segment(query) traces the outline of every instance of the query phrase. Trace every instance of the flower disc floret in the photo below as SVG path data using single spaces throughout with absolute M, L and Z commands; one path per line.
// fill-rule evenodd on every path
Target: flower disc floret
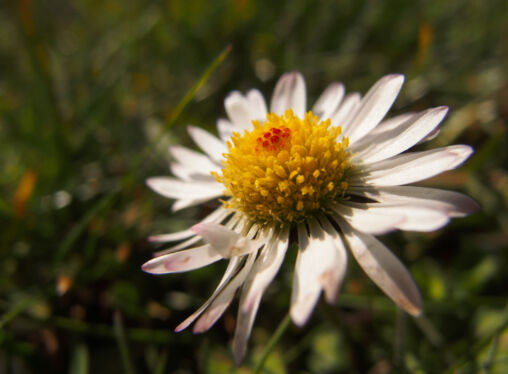
M 329 119 L 322 121 L 310 111 L 301 119 L 290 109 L 280 116 L 270 112 L 265 122 L 253 121 L 254 130 L 234 134 L 228 144 L 228 153 L 224 154 L 222 174 L 213 173 L 215 179 L 226 187 L 225 195 L 232 198 L 224 203 L 226 207 L 241 211 L 254 221 L 261 224 L 267 224 L 275 222 L 300 222 L 310 214 L 325 210 L 329 203 L 343 196 L 348 186 L 345 178 L 349 165 L 350 154 L 347 150 L 348 138 L 340 138 L 342 130 L 340 126 L 332 126 Z

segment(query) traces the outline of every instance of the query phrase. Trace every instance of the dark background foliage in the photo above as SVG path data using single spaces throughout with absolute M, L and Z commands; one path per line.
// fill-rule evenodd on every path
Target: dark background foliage
M 194 223 L 209 207 L 193 208 L 171 215 L 170 201 L 152 192 L 143 184 L 147 176 L 168 174 L 168 144 L 192 145 L 184 125 L 191 123 L 213 131 L 217 117 L 224 116 L 223 99 L 230 90 L 258 87 L 269 97 L 277 78 L 284 72 L 298 69 L 305 75 L 311 103 L 332 80 L 344 81 L 348 89 L 364 92 L 381 76 L 395 71 L 406 75 L 406 83 L 390 114 L 449 104 L 450 112 L 439 136 L 428 147 L 459 143 L 472 144 L 477 152 L 462 168 L 427 181 L 426 185 L 449 188 L 465 192 L 479 201 L 482 211 L 470 217 L 455 220 L 444 229 L 431 234 L 396 233 L 380 238 L 408 265 L 420 286 L 424 300 L 424 317 L 416 320 L 397 310 L 350 260 L 346 283 L 335 307 L 320 303 L 306 328 L 289 327 L 271 353 L 263 370 L 267 373 L 364 373 L 415 372 L 508 373 L 508 253 L 508 187 L 506 126 L 508 115 L 508 7 L 506 1 L 336 1 L 170 0 L 164 1 L 6 0 L 0 7 L 0 373 L 193 373 L 251 372 L 288 308 L 294 250 L 263 300 L 244 365 L 235 369 L 230 348 L 236 303 L 207 334 L 194 336 L 188 331 L 177 334 L 171 330 L 205 300 L 219 279 L 225 264 L 217 264 L 191 273 L 154 277 L 139 270 L 155 249 L 145 241 L 150 234 L 176 231 Z M 208 68 L 228 44 L 233 49 L 213 71 Z M 189 91 L 200 80 L 205 83 L 195 92 Z M 184 99 L 192 98 L 178 117 Z

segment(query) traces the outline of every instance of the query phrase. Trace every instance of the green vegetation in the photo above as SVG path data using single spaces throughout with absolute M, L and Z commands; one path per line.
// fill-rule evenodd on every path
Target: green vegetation
M 4 1 L 0 11 L 0 373 L 251 373 L 255 370 L 264 373 L 508 373 L 508 42 L 508 2 L 500 0 L 480 1 L 258 1 L 248 0 L 84 1 Z M 140 267 L 157 249 L 145 240 L 149 235 L 183 229 L 197 221 L 209 207 L 190 208 L 172 215 L 170 201 L 149 190 L 143 181 L 149 176 L 169 174 L 167 145 L 180 144 L 193 147 L 185 125 L 192 124 L 215 132 L 216 119 L 224 116 L 223 99 L 230 90 L 257 87 L 269 96 L 277 79 L 284 71 L 299 70 L 305 75 L 311 103 L 331 80 L 343 81 L 349 91 L 365 92 L 380 76 L 394 72 L 406 74 L 406 83 L 390 114 L 448 105 L 451 111 L 442 125 L 442 134 L 425 147 L 456 143 L 471 144 L 477 152 L 462 168 L 431 179 L 424 184 L 463 191 L 479 201 L 483 211 L 467 218 L 456 219 L 442 231 L 428 234 L 394 233 L 381 238 L 410 268 L 422 291 L 425 316 L 416 320 L 403 313 L 372 284 L 351 258 L 346 281 L 336 307 L 320 303 L 307 326 L 301 330 L 286 322 L 295 252 L 289 253 L 283 268 L 263 299 L 243 366 L 235 368 L 230 347 L 236 312 L 236 302 L 209 332 L 194 336 L 190 330 L 176 334 L 171 330 L 206 299 L 220 278 L 225 265 L 221 263 L 190 273 L 156 277 L 142 272 Z

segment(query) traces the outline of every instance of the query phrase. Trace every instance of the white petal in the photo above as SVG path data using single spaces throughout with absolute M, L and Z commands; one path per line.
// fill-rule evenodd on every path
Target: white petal
M 225 108 L 229 118 L 233 124 L 237 127 L 237 131 L 250 130 L 252 127 L 253 114 L 251 111 L 251 106 L 248 100 L 238 91 L 234 91 L 227 96 L 225 100 Z
M 204 198 L 206 199 L 179 199 L 174 202 L 171 207 L 171 210 L 173 213 L 186 208 L 193 206 L 199 205 L 209 200 L 209 198 Z
M 196 318 L 200 316 L 205 309 L 213 302 L 217 296 L 224 288 L 226 284 L 228 284 L 232 277 L 236 274 L 242 263 L 239 257 L 230 260 L 227 268 L 222 278 L 217 287 L 208 300 L 197 310 L 176 327 L 174 331 L 179 332 L 187 328 Z
M 189 229 L 177 232 L 167 234 L 155 235 L 149 237 L 148 240 L 151 242 L 163 242 L 176 241 L 184 239 L 196 235 Z
M 222 259 L 222 256 L 209 245 L 206 245 L 197 247 L 157 257 L 145 263 L 142 267 L 143 271 L 153 274 L 162 274 L 183 272 L 196 269 L 205 266 Z
M 333 240 L 334 246 L 337 254 L 332 258 L 333 262 L 329 264 L 329 269 L 322 274 L 320 278 L 323 287 L 325 298 L 328 303 L 334 303 L 341 285 L 346 273 L 347 267 L 347 253 L 342 239 L 330 222 L 325 216 L 319 218 L 320 223 Z
M 215 250 L 220 253 L 223 258 L 230 258 L 236 256 L 241 256 L 249 253 L 259 248 L 262 244 L 255 240 L 252 240 L 242 236 L 236 232 L 231 230 L 223 225 L 221 225 L 214 223 L 199 223 L 191 228 L 195 232 L 205 240 L 210 243 Z
M 228 283 L 198 320 L 194 326 L 193 331 L 195 333 L 201 333 L 209 329 L 217 320 L 220 317 L 231 302 L 237 289 L 242 285 L 250 271 L 257 254 L 258 253 L 254 252 L 248 255 L 244 266 Z
M 298 72 L 293 72 L 282 75 L 275 87 L 271 102 L 271 112 L 279 115 L 283 115 L 287 109 L 292 109 L 295 115 L 300 118 L 304 117 L 306 109 L 306 92 L 305 83 L 302 75 Z
M 240 238 L 240 234 L 237 233 L 227 228 L 223 225 L 208 222 L 204 222 L 193 226 L 192 230 L 206 241 L 216 250 L 220 252 L 222 251 L 222 248 L 228 248 L 233 246 Z
M 251 119 L 262 121 L 266 120 L 267 108 L 265 100 L 263 96 L 259 90 L 253 89 L 247 93 L 247 99 L 250 105 L 250 111 L 253 118 Z
M 156 253 L 156 255 L 160 255 L 164 254 L 171 253 L 182 250 L 182 249 L 187 248 L 193 245 L 203 239 L 198 235 L 196 235 L 183 242 L 171 247 L 164 250 Z M 229 228 L 234 228 L 238 223 L 242 223 L 240 215 L 234 214 L 231 218 L 225 225 Z M 223 216 L 223 218 L 232 213 L 226 210 L 226 212 Z M 222 218 L 214 221 L 208 221 L 211 222 L 220 223 L 222 220 Z M 206 219 L 201 222 L 204 223 Z
M 384 120 L 368 134 L 378 134 L 382 133 L 386 131 L 392 130 L 403 124 L 418 113 L 410 112 L 392 117 Z M 364 139 L 358 141 L 363 143 Z
M 213 160 L 220 163 L 223 158 L 223 154 L 228 152 L 226 144 L 219 139 L 208 132 L 200 128 L 192 126 L 188 126 L 188 131 L 190 135 L 196 144 Z
M 208 157 L 200 153 L 181 146 L 170 146 L 169 151 L 174 158 L 178 161 L 178 163 L 184 166 L 191 172 L 198 172 L 203 173 L 215 171 L 216 172 L 220 172 L 220 167 L 209 159 Z
M 432 132 L 430 132 L 427 136 L 420 140 L 417 144 L 419 144 L 432 140 L 437 137 L 440 133 L 440 129 L 439 128 L 435 128 Z
M 204 181 L 209 182 L 215 180 L 213 176 L 211 175 L 209 170 L 202 170 L 202 169 L 198 171 L 181 164 L 174 162 L 170 163 L 170 169 L 173 175 L 184 181 Z
M 354 159 L 362 163 L 370 163 L 386 159 L 405 151 L 423 139 L 435 129 L 445 116 L 448 110 L 448 107 L 440 107 L 427 110 L 419 114 L 414 116 L 409 120 L 394 129 L 380 133 L 370 134 L 362 139 L 362 145 L 355 144 L 351 149 L 354 154 Z
M 448 170 L 454 169 L 462 163 L 471 155 L 473 151 L 471 147 L 463 145 L 456 145 L 422 152 L 406 153 L 389 159 L 368 165 L 363 170 L 363 174 L 359 177 L 353 177 L 351 181 L 353 185 L 363 185 L 368 184 L 380 186 L 390 186 L 407 184 L 428 178 Z
M 281 232 L 276 234 L 272 237 L 268 237 L 266 240 L 267 242 L 255 264 L 253 270 L 254 277 L 249 287 L 244 291 L 245 295 L 245 301 L 241 306 L 245 312 L 253 308 L 254 302 L 262 295 L 277 273 L 281 265 L 288 247 L 289 236 L 289 232 L 287 228 L 284 228 Z
M 223 195 L 224 187 L 223 185 L 215 181 L 211 182 L 196 182 L 198 181 L 187 182 L 168 177 L 153 177 L 146 180 L 147 185 L 156 192 L 166 197 L 178 199 L 212 199 L 217 197 Z
M 374 199 L 382 203 L 394 203 L 425 206 L 429 208 L 438 210 L 446 214 L 450 217 L 462 217 L 474 213 L 480 209 L 478 203 L 466 195 L 456 192 L 430 188 L 410 186 L 395 186 L 391 187 L 378 187 L 374 189 L 368 188 L 352 188 L 351 192 Z
M 440 229 L 449 222 L 449 218 L 446 213 L 435 208 L 416 203 L 402 203 L 383 204 L 377 203 L 367 204 L 347 204 L 347 206 L 342 206 L 342 212 L 338 209 L 335 210 L 356 229 L 365 233 L 376 234 L 382 234 L 397 229 L 409 231 L 431 232 Z M 355 214 L 360 218 L 354 218 Z M 384 222 L 382 223 L 376 222 L 376 220 Z M 349 212 L 347 208 L 352 208 Z M 350 215 L 353 210 L 353 216 Z M 363 207 L 363 209 L 358 208 Z
M 223 119 L 219 119 L 217 122 L 217 129 L 220 137 L 225 143 L 230 139 L 234 131 L 239 131 L 230 121 Z
M 189 229 L 182 231 L 166 234 L 150 236 L 149 239 L 150 242 L 165 242 L 176 241 L 184 239 L 196 235 L 193 231 Z M 219 207 L 203 219 L 201 222 L 220 222 L 229 215 L 231 214 L 229 211 L 221 207 Z
M 245 355 L 247 347 L 247 343 L 251 333 L 253 325 L 259 306 L 261 300 L 262 294 L 257 294 L 255 299 L 251 303 L 251 308 L 247 310 L 243 308 L 238 308 L 237 319 L 233 341 L 233 347 L 234 359 L 237 366 L 241 363 Z
M 362 138 L 378 125 L 390 108 L 398 94 L 404 81 L 404 76 L 393 74 L 381 78 L 367 93 L 363 99 L 358 110 L 352 120 L 344 131 L 344 135 L 349 137 L 351 144 Z
M 358 93 L 351 93 L 347 95 L 331 117 L 331 121 L 333 126 L 341 126 L 342 130 L 345 130 L 353 115 L 356 111 L 360 104 L 361 100 L 361 95 Z
M 384 245 L 372 236 L 355 230 L 343 221 L 341 227 L 345 235 L 354 256 L 367 275 L 397 304 L 407 312 L 414 316 L 421 314 L 421 298 L 417 287 L 412 277 L 405 267 Z
M 272 229 L 264 237 L 266 242 L 261 254 L 258 258 L 242 289 L 240 304 L 238 311 L 236 328 L 233 343 L 233 348 L 235 361 L 238 365 L 245 355 L 248 339 L 251 333 L 254 320 L 264 291 L 277 272 L 280 266 L 287 248 L 289 232 L 287 228 L 283 228 L 281 232 L 274 234 Z
M 338 82 L 334 82 L 328 86 L 325 90 L 317 100 L 312 109 L 313 113 L 323 120 L 330 118 L 334 112 L 335 112 L 344 96 L 345 90 L 344 85 Z
M 397 228 L 407 231 L 430 232 L 438 230 L 449 223 L 449 218 L 446 213 L 441 211 L 423 206 L 404 204 L 400 205 L 396 204 L 392 206 L 384 205 L 384 209 L 390 214 L 405 213 L 406 217 L 404 221 L 397 225 Z M 390 213 L 391 210 L 394 213 Z
M 363 232 L 377 235 L 386 233 L 395 230 L 406 218 L 405 214 L 401 212 L 389 212 L 373 205 L 371 206 L 365 206 L 364 209 L 350 205 L 338 204 L 332 208 L 338 215 L 342 217 L 351 225 L 355 228 Z M 332 217 L 336 217 L 334 214 Z
M 333 289 L 338 283 L 336 270 L 339 262 L 337 249 L 333 238 L 329 235 L 323 229 L 315 220 L 309 221 L 310 231 L 310 238 L 305 238 L 306 231 L 302 224 L 298 226 L 299 244 L 299 249 L 296 262 L 293 283 L 293 287 L 290 312 L 293 322 L 299 326 L 304 325 L 309 318 L 319 298 L 323 285 L 328 285 L 330 301 L 333 301 L 335 289 Z M 343 276 L 339 274 L 339 280 Z

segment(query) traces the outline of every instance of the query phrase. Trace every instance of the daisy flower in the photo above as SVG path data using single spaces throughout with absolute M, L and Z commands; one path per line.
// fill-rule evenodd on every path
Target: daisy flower
M 405 152 L 416 144 L 434 138 L 439 132 L 438 126 L 447 113 L 448 107 L 438 107 L 415 113 L 407 113 L 383 120 L 405 81 L 403 75 L 388 75 L 379 80 L 363 98 L 357 93 L 345 94 L 344 86 L 337 82 L 331 84 L 318 99 L 311 110 L 307 111 L 305 81 L 299 72 L 283 74 L 277 83 L 268 109 L 262 94 L 254 88 L 245 95 L 235 91 L 225 99 L 225 108 L 229 119 L 219 119 L 217 126 L 219 138 L 199 128 L 190 126 L 187 131 L 204 154 L 179 146 L 169 148 L 175 161 L 170 165 L 174 177 L 154 177 L 147 180 L 148 186 L 161 195 L 174 199 L 173 212 L 219 198 L 220 206 L 200 222 L 188 230 L 150 237 L 152 242 L 179 242 L 144 264 L 142 270 L 154 274 L 178 273 L 199 268 L 221 260 L 229 261 L 223 277 L 209 299 L 175 329 L 180 332 L 194 322 L 193 331 L 199 333 L 208 330 L 223 313 L 240 289 L 240 299 L 233 344 L 235 361 L 242 360 L 262 296 L 280 268 L 290 244 L 296 242 L 298 251 L 293 278 L 290 312 L 292 321 L 300 327 L 307 322 L 321 294 L 329 304 L 335 301 L 346 272 L 349 250 L 366 274 L 402 309 L 414 316 L 421 314 L 421 298 L 415 282 L 403 264 L 374 236 L 396 230 L 428 232 L 440 229 L 453 217 L 464 216 L 477 210 L 477 204 L 467 196 L 454 192 L 407 185 L 455 168 L 464 162 L 474 151 L 468 145 L 456 145 L 425 151 Z

